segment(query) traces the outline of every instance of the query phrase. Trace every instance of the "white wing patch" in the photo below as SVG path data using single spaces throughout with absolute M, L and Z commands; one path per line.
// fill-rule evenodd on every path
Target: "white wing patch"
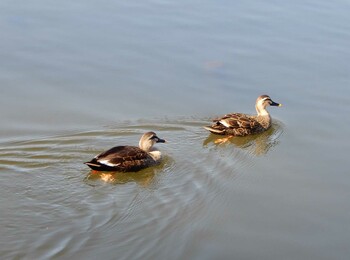
M 103 164 L 108 166 L 115 167 L 120 165 L 120 163 L 116 164 L 114 164 L 107 160 L 99 160 L 99 163 Z
M 232 126 L 229 124 L 230 123 L 225 120 L 220 120 L 220 123 L 226 127 L 228 127 L 228 128 Z

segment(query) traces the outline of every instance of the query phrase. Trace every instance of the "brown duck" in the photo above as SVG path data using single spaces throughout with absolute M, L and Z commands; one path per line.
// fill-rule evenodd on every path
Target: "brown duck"
M 265 109 L 269 106 L 282 106 L 282 105 L 271 100 L 271 98 L 267 95 L 262 95 L 257 98 L 255 107 L 258 115 L 249 115 L 241 113 L 235 113 L 227 114 L 221 117 L 217 118 L 213 120 L 214 123 L 210 126 L 205 126 L 204 128 L 212 133 L 221 135 L 238 136 L 243 136 L 255 134 L 260 133 L 268 129 L 271 125 L 271 118 L 269 112 Z
M 144 168 L 158 164 L 161 160 L 161 152 L 152 147 L 156 143 L 162 143 L 167 142 L 163 139 L 161 139 L 153 132 L 148 132 L 143 134 L 139 142 L 139 147 L 133 146 L 117 146 L 110 149 L 97 155 L 89 162 L 85 162 L 91 169 L 99 171 L 120 171 L 125 172 L 138 171 Z

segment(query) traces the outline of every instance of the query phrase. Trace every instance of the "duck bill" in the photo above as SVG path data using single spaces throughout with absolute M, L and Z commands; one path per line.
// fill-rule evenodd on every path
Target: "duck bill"
M 282 104 L 274 102 L 273 100 L 272 103 L 269 105 L 274 106 L 276 106 L 281 107 L 282 105 Z
M 166 140 L 158 138 L 157 141 L 157 143 L 165 143 L 166 141 Z

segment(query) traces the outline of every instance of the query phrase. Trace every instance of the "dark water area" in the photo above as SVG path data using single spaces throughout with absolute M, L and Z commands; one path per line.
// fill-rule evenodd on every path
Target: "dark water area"
M 0 119 L 0 259 L 7 259 L 243 259 L 348 259 L 350 235 L 350 177 L 347 163 L 350 126 L 350 64 L 350 3 L 346 1 L 297 1 L 286 3 L 275 1 L 101 1 L 1 1 L 0 6 Z M 116 145 L 137 145 L 140 136 L 147 131 L 154 131 L 169 142 L 157 146 L 165 156 L 160 165 L 134 173 L 93 173 L 83 163 L 102 151 Z M 234 138 L 223 144 L 214 143 L 219 138 L 202 129 L 213 117 L 231 112 L 255 113 L 254 102 L 260 94 L 267 94 L 284 106 L 268 108 L 274 121 L 272 127 L 262 134 L 241 138 Z

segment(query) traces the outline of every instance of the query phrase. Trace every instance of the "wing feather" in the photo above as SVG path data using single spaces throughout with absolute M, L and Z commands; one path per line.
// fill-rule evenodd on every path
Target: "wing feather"
M 237 136 L 243 136 L 257 132 L 261 128 L 261 124 L 248 115 L 240 113 L 231 113 L 215 119 L 213 120 L 214 124 L 211 126 L 209 130 L 213 130 L 212 132 L 216 133 L 225 134 L 231 134 Z
M 154 162 L 153 158 L 146 152 L 141 149 L 137 147 L 131 146 L 118 146 L 110 149 L 98 155 L 93 159 L 92 163 L 97 163 L 108 168 L 113 168 L 113 170 L 124 171 L 135 171 L 139 170 L 148 166 Z

